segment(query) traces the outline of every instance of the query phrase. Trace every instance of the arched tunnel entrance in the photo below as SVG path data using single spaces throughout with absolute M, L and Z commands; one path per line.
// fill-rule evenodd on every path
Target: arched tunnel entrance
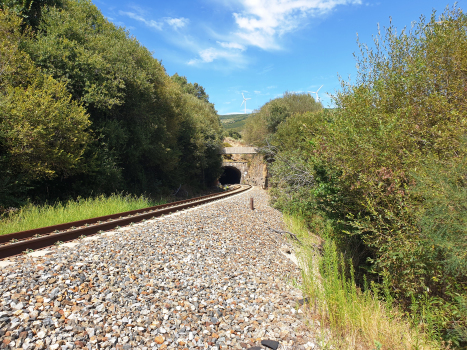
M 238 169 L 232 166 L 224 166 L 224 171 L 222 175 L 219 180 L 219 181 L 222 185 L 231 184 L 240 184 L 241 178 L 241 171 Z

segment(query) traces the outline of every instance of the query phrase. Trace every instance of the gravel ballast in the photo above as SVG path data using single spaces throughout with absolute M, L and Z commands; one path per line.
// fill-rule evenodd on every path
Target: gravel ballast
M 78 244 L 48 248 L 46 255 L 33 256 L 29 254 L 8 259 L 11 264 L 0 265 L 0 349 L 72 349 L 77 348 L 104 349 L 239 349 L 260 345 L 263 339 L 278 340 L 282 348 L 299 349 L 318 349 L 315 335 L 306 327 L 299 301 L 302 297 L 300 291 L 293 287 L 293 281 L 300 281 L 300 270 L 279 249 L 288 243 L 270 228 L 281 230 L 283 226 L 281 213 L 269 206 L 267 192 L 257 188 L 247 192 L 200 207 L 73 242 Z M 255 210 L 249 210 L 250 197 L 254 198 Z

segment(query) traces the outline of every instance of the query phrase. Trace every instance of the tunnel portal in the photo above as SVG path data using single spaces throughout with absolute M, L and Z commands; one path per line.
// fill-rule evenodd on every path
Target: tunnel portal
M 219 181 L 222 185 L 231 184 L 240 184 L 241 178 L 241 171 L 235 167 L 231 166 L 224 166 L 224 171 L 222 175 L 219 180 Z

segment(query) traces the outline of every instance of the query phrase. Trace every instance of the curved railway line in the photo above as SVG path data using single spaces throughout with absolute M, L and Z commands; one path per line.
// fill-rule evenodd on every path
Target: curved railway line
M 165 204 L 131 211 L 66 223 L 41 228 L 18 232 L 0 236 L 0 259 L 22 254 L 26 251 L 39 249 L 54 245 L 58 242 L 64 242 L 91 235 L 104 231 L 150 219 L 182 210 L 194 207 L 243 192 L 251 188 L 251 185 L 237 185 L 228 191 Z

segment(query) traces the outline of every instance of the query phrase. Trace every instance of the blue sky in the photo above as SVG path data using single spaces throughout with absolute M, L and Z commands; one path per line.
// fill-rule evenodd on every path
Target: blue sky
M 356 71 L 353 53 L 358 51 L 357 32 L 361 42 L 371 44 L 373 35 L 378 31 L 377 24 L 389 26 L 389 17 L 398 29 L 408 27 L 422 15 L 430 17 L 433 9 L 439 13 L 454 3 L 443 0 L 255 0 L 195 0 L 187 1 L 111 0 L 93 0 L 95 4 L 110 21 L 119 26 L 124 27 L 160 60 L 170 75 L 177 73 L 203 86 L 220 114 L 243 113 L 242 94 L 251 99 L 247 101 L 247 113 L 260 107 L 269 100 L 282 95 L 286 91 L 306 92 L 315 91 L 322 85 L 319 96 L 324 106 L 331 106 L 330 95 L 340 88 L 338 75 L 347 80 L 355 78 Z M 463 9 L 467 0 L 460 0 L 457 5 Z

